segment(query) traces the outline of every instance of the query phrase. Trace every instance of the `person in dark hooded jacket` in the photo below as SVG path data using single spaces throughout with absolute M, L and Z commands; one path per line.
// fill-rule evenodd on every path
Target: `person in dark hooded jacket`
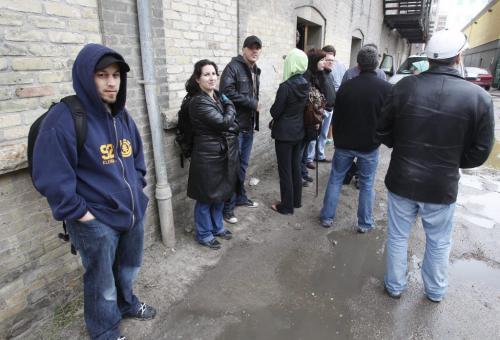
M 235 108 L 232 102 L 224 95 L 215 90 L 219 70 L 214 62 L 205 59 L 199 61 L 195 64 L 193 73 L 186 83 L 186 90 L 192 98 L 189 105 L 189 114 L 194 138 L 189 173 L 187 195 L 196 201 L 194 213 L 195 225 L 195 237 L 199 243 L 212 249 L 218 249 L 222 246 L 215 236 L 227 240 L 231 239 L 232 233 L 223 226 L 223 210 L 224 202 L 230 198 L 235 190 L 239 165 L 238 142 L 238 134 L 239 128 L 235 118 Z
M 301 174 L 302 142 L 304 136 L 304 111 L 309 90 L 309 84 L 302 74 L 307 70 L 308 60 L 307 55 L 299 49 L 294 49 L 286 56 L 284 70 L 284 82 L 279 85 L 275 101 L 270 110 L 273 119 L 271 136 L 275 139 L 275 145 L 280 181 L 281 202 L 272 205 L 272 209 L 282 214 L 293 214 L 295 208 L 301 208 L 301 202 L 302 185 Z
M 82 149 L 77 151 L 76 135 L 72 115 L 68 107 L 63 102 L 54 106 L 43 121 L 35 144 L 33 158 L 33 181 L 38 191 L 47 198 L 55 220 L 65 220 L 72 244 L 80 254 L 85 271 L 84 278 L 84 316 L 88 332 L 92 339 L 120 339 L 119 327 L 120 319 L 130 317 L 142 320 L 152 319 L 156 313 L 154 308 L 138 300 L 132 289 L 142 262 L 144 229 L 143 220 L 148 200 L 143 192 L 146 170 L 141 139 L 135 123 L 125 108 L 127 73 L 130 69 L 121 55 L 102 45 L 88 44 L 79 53 L 74 63 L 72 73 L 74 90 L 85 110 L 87 118 L 87 135 Z

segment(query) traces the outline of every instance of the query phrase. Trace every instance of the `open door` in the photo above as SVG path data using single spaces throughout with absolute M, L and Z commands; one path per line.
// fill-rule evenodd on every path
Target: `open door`
M 356 37 L 353 36 L 352 39 L 351 46 L 350 63 L 349 67 L 352 67 L 357 65 L 357 55 L 362 46 L 362 41 L 360 38 Z
M 296 47 L 306 52 L 314 48 L 322 48 L 322 33 L 323 29 L 322 26 L 306 20 L 302 18 L 298 17 L 297 20 L 297 29 L 300 34 L 300 40 Z

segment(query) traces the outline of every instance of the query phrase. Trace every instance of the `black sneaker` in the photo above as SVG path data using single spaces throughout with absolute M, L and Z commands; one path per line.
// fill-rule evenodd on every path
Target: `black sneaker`
M 232 232 L 228 231 L 230 230 L 225 229 L 224 231 L 219 234 L 214 235 L 218 237 L 219 237 L 225 240 L 230 240 L 232 237 Z
M 245 207 L 254 208 L 258 207 L 258 203 L 257 202 L 253 202 L 251 199 L 247 199 L 247 201 L 243 203 L 236 203 L 236 206 L 241 206 Z
M 313 182 L 313 177 L 309 176 L 310 175 L 307 175 L 303 176 L 303 179 L 308 182 Z
M 384 292 L 390 297 L 394 299 L 400 299 L 402 295 L 402 293 L 401 292 L 397 293 L 391 293 L 384 284 Z
M 124 336 L 120 336 L 116 339 L 119 340 L 126 340 L 126 337 Z
M 211 249 L 217 250 L 221 248 L 221 243 L 217 240 L 214 237 L 213 239 L 207 242 L 198 242 L 202 245 L 207 247 Z
M 433 303 L 436 303 L 437 304 L 441 302 L 442 298 L 437 299 L 435 298 L 431 298 L 429 295 L 425 294 L 425 295 L 427 299 L 428 300 Z
M 366 227 L 358 226 L 357 228 L 357 232 L 361 234 L 365 234 L 370 232 L 375 228 L 373 227 Z
M 138 309 L 135 314 L 130 314 L 124 317 L 129 318 L 134 318 L 141 321 L 150 320 L 154 318 L 156 314 L 156 310 L 152 306 L 148 305 L 145 303 L 141 303 Z

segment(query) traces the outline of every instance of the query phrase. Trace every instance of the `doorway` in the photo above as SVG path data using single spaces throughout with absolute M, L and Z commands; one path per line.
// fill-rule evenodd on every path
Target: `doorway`
M 350 62 L 350 67 L 357 65 L 357 55 L 362 46 L 362 41 L 361 39 L 356 37 L 352 37 L 351 47 Z
M 313 48 L 321 48 L 322 44 L 322 26 L 302 18 L 297 17 L 297 30 L 301 36 L 296 47 L 306 52 Z

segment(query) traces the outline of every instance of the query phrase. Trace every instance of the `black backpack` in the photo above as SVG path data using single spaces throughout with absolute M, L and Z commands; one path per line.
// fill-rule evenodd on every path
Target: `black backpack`
M 77 141 L 77 152 L 80 153 L 86 138 L 87 132 L 87 116 L 82 104 L 76 95 L 71 95 L 61 99 L 61 102 L 67 105 L 71 112 L 74 121 Z M 57 103 L 52 103 L 48 110 L 34 121 L 29 130 L 28 139 L 28 148 L 27 152 L 28 168 L 30 176 L 32 177 L 33 155 L 34 147 L 42 122 L 51 110 Z M 69 241 L 69 234 L 67 233 L 65 220 L 63 222 L 63 227 L 64 233 L 59 233 L 57 236 L 65 241 Z M 76 250 L 71 243 L 71 253 L 76 255 Z
M 180 156 L 181 158 L 181 167 L 184 168 L 184 159 L 189 159 L 191 155 L 193 144 L 193 134 L 192 127 L 189 115 L 189 104 L 191 99 L 191 95 L 187 94 L 183 99 L 180 109 L 177 114 L 178 121 L 177 125 L 175 141 L 180 148 L 181 152 Z

